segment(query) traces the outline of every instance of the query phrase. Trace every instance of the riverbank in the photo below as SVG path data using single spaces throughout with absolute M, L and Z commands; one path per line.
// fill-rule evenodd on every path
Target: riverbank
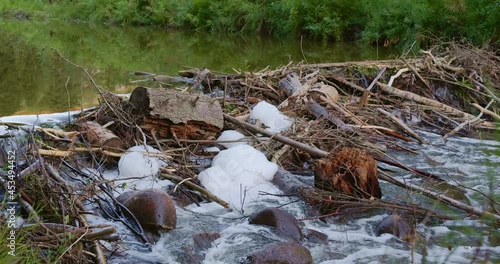
M 488 43 L 497 43 L 499 39 L 498 22 L 500 15 L 500 7 L 495 0 L 475 1 L 471 0 L 451 1 L 446 0 L 432 1 L 351 1 L 347 0 L 329 1 L 289 1 L 283 0 L 270 2 L 240 1 L 227 0 L 221 1 L 198 0 L 180 1 L 165 0 L 159 1 L 130 1 L 126 0 L 114 1 L 47 1 L 8 0 L 0 2 L 0 12 L 5 16 L 23 19 L 38 18 L 57 19 L 97 23 L 105 23 L 127 25 L 144 25 L 173 28 L 193 29 L 203 31 L 233 33 L 257 33 L 292 38 L 310 37 L 324 40 L 345 41 L 357 40 L 378 45 L 406 47 L 422 47 L 442 38 L 466 40 L 477 45 Z

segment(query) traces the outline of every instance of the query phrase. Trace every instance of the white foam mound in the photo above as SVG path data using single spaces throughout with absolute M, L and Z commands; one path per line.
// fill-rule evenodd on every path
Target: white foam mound
M 160 151 L 155 149 L 150 146 L 145 147 L 141 145 L 142 146 L 135 146 L 127 150 L 125 154 L 121 157 L 118 164 L 118 168 L 120 177 L 134 177 L 153 176 L 157 174 L 162 163 L 159 159 L 155 157 L 151 157 L 144 155 L 144 152 L 155 153 L 160 153 Z
M 141 152 L 161 154 L 162 152 L 159 150 L 147 144 L 145 148 L 144 145 L 139 145 L 137 146 L 132 147 L 127 151 L 132 151 Z M 163 167 L 167 165 L 166 159 L 157 157 L 149 157 L 155 159 L 158 163 L 159 167 Z
M 208 147 L 204 149 L 204 151 L 209 153 L 212 152 L 220 152 L 221 150 L 217 147 Z
M 212 167 L 205 170 L 198 175 L 200 182 L 211 192 L 217 196 L 235 206 L 241 206 L 244 197 L 245 203 L 257 199 L 260 191 L 268 192 L 272 192 L 274 186 L 270 182 L 273 178 L 278 168 L 276 164 L 268 161 L 264 154 L 250 146 L 246 145 L 239 145 L 222 151 L 213 158 Z
M 275 106 L 264 101 L 257 103 L 252 110 L 249 119 L 257 120 L 257 119 L 261 121 L 264 125 L 268 127 L 267 130 L 271 132 L 276 133 L 287 130 L 293 123 L 293 119 L 281 113 Z
M 221 141 L 234 141 L 239 140 L 245 138 L 245 135 L 235 130 L 225 130 L 217 139 L 218 142 L 221 142 L 220 144 L 227 148 L 229 148 L 241 145 L 245 145 L 248 143 L 244 141 L 239 142 L 223 143 Z
M 219 166 L 234 178 L 236 179 L 245 180 L 245 177 L 240 177 L 244 175 L 250 176 L 248 178 L 257 182 L 271 181 L 278 168 L 276 164 L 268 161 L 265 155 L 249 145 L 240 145 L 227 150 L 222 151 L 213 158 L 212 166 Z

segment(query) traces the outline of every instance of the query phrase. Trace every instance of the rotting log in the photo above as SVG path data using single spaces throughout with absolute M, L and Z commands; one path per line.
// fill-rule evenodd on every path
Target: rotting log
M 135 113 L 142 117 L 139 123 L 142 128 L 151 133 L 155 133 L 158 138 L 169 138 L 174 137 L 180 139 L 213 139 L 218 132 L 223 128 L 223 112 L 219 102 L 215 99 L 199 94 L 192 94 L 169 89 L 157 88 L 138 87 L 132 93 L 129 101 L 134 107 Z
M 103 127 L 97 122 L 88 121 L 88 122 L 81 123 L 80 128 L 86 135 L 87 139 L 90 143 L 90 144 L 111 149 L 111 150 L 122 149 L 123 143 L 121 139 L 108 129 Z

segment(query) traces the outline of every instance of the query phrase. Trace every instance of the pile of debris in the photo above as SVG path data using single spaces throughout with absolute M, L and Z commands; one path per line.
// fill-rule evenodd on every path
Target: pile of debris
M 105 260 L 103 245 L 99 240 L 116 241 L 112 226 L 91 226 L 87 218 L 89 203 L 98 204 L 101 215 L 126 224 L 141 241 L 154 242 L 157 232 L 175 228 L 175 206 L 170 199 L 171 195 L 178 206 L 212 200 L 227 208 L 232 205 L 202 184 L 198 176 L 215 155 L 208 148 L 243 141 L 264 152 L 268 159 L 280 166 L 273 180 L 283 191 L 303 198 L 318 209 L 321 217 L 374 208 L 397 208 L 424 217 L 448 218 L 444 215 L 414 204 L 389 202 L 381 199 L 384 190 L 379 187 L 379 179 L 425 195 L 475 215 L 487 216 L 499 222 L 498 208 L 488 211 L 473 207 L 427 188 L 413 185 L 394 178 L 377 167 L 377 162 L 390 164 L 445 184 L 439 177 L 402 164 L 385 152 L 389 149 L 408 152 L 413 151 L 401 145 L 401 141 L 428 144 L 417 130 L 428 130 L 443 135 L 443 141 L 451 136 L 486 137 L 499 129 L 493 123 L 499 120 L 500 58 L 494 53 L 452 43 L 424 51 L 422 56 L 410 59 L 316 64 L 289 64 L 277 69 L 264 69 L 254 73 L 219 74 L 206 69 L 191 69 L 179 72 L 180 78 L 141 72 L 135 73 L 145 82 L 153 81 L 155 88 L 137 87 L 128 98 L 110 93 L 95 85 L 102 96 L 101 105 L 85 111 L 63 129 L 41 128 L 29 132 L 27 147 L 23 148 L 16 184 L 21 195 L 18 199 L 36 224 L 23 227 L 32 229 L 25 241 L 40 248 L 58 248 L 63 242 L 69 247 L 62 260 L 69 263 L 77 259 L 79 263 Z M 102 176 L 102 168 L 121 166 L 117 163 L 131 147 L 143 145 L 155 146 L 155 152 L 144 148 L 145 156 L 164 161 L 164 166 L 150 166 L 156 176 L 176 183 L 168 189 L 168 195 L 149 190 L 146 199 L 142 191 L 115 198 L 115 191 L 123 186 Z M 286 178 L 283 169 L 298 174 L 315 173 L 314 185 L 305 185 L 301 182 Z M 222 131 L 237 130 L 242 136 L 232 141 L 216 140 Z M 158 218 L 144 217 L 144 210 L 133 210 L 135 198 Z M 252 112 L 261 102 L 268 102 L 263 108 L 264 118 L 252 118 Z M 165 201 L 166 207 L 160 207 L 156 201 Z M 2 175 L 4 184 L 9 180 Z M 266 119 L 266 115 L 279 117 Z M 413 237 L 403 233 L 402 237 Z

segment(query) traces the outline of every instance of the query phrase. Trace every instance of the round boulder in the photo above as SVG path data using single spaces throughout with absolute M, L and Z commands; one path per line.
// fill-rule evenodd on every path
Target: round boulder
M 297 220 L 294 216 L 287 212 L 281 209 L 275 208 L 267 208 L 251 216 L 249 220 L 249 224 L 264 225 L 274 227 L 276 232 L 281 235 L 293 238 L 295 240 L 302 240 L 303 236 Z
M 251 264 L 313 264 L 312 256 L 309 250 L 297 243 L 292 243 L 280 242 L 269 245 L 262 250 L 253 253 L 252 255 L 247 257 Z
M 144 230 L 148 238 L 153 241 L 157 239 L 156 235 L 161 231 L 168 231 L 176 228 L 176 219 L 177 221 L 175 204 L 169 195 L 164 191 L 156 189 L 147 189 L 145 190 L 133 191 L 124 193 L 117 197 L 117 201 L 121 203 L 128 208 L 138 221 Z

